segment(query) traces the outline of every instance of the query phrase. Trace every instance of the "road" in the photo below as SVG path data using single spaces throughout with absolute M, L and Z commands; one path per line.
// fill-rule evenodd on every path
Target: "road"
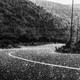
M 52 67 L 60 67 L 60 68 L 72 69 L 72 70 L 80 70 L 80 68 L 76 68 L 76 67 L 69 67 L 70 66 L 56 65 L 56 64 L 44 63 L 45 62 L 33 61 L 33 60 L 25 59 L 21 57 L 15 56 L 13 54 L 16 53 L 16 51 L 15 52 L 9 52 L 8 55 L 13 58 L 19 59 L 25 61 L 31 62 L 36 64 L 47 65 L 47 66 L 52 66 Z M 55 50 L 55 47 L 59 47 L 62 46 L 63 44 L 61 45 L 61 44 L 57 44 L 57 45 L 55 44 L 55 45 L 44 45 L 44 46 L 37 46 L 37 47 L 22 47 L 21 50 L 26 50 L 27 51 L 27 50 L 41 50 L 41 49 L 46 49 L 47 50 L 48 48 L 49 52 L 51 52 L 51 54 L 60 54 L 60 53 L 57 53 L 53 51 Z M 21 49 L 16 49 L 17 51 Z M 66 55 L 66 54 L 63 54 Z M 39 53 L 39 51 L 38 52 Z M 54 47 L 53 46 L 54 46 Z M 54 49 L 53 48 L 54 48 Z
M 13 49 L 4 49 L 0 51 L 0 80 L 80 80 L 80 55 L 78 54 L 75 55 L 71 54 L 66 54 L 58 53 L 54 52 L 55 48 L 56 47 L 58 47 L 62 45 L 60 44 L 56 46 L 57 45 L 55 44 L 48 44 L 48 45 L 28 47 L 17 48 Z M 36 59 L 32 59 L 31 55 L 32 57 L 33 55 Z M 37 59 L 38 58 L 40 57 L 41 60 Z M 73 64 L 76 64 L 77 61 L 77 66 Z M 66 64 L 62 64 L 65 62 L 66 62 Z M 42 60 L 42 58 L 44 58 L 43 61 Z M 51 62 L 47 62 L 49 61 L 51 60 Z M 56 61 L 58 62 L 60 63 L 56 63 Z M 28 57 L 28 58 L 26 57 L 27 55 Z M 36 51 L 37 53 L 34 52 Z M 47 50 L 47 54 L 46 53 Z M 47 55 L 47 57 L 45 56 Z M 49 58 L 48 56 L 49 54 Z M 76 61 L 76 62 L 73 62 L 75 61 Z M 78 64 L 79 62 L 79 66 Z M 23 55 L 25 56 L 22 56 Z
M 11 52 L 7 54 L 10 55 L 8 56 L 15 58 L 25 61 L 31 62 L 37 64 L 45 65 L 53 67 L 57 67 L 69 69 L 76 70 L 80 70 L 80 68 L 71 67 L 58 65 L 46 63 L 42 62 L 34 61 L 27 59 L 26 59 L 12 55 L 12 53 L 17 53 L 15 52 Z

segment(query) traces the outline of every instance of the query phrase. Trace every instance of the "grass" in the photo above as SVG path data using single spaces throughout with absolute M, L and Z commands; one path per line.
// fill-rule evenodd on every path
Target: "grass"
M 3 50 L 5 51 L 0 51 L 0 80 L 79 80 L 80 75 L 80 71 L 67 69 L 55 67 L 48 66 L 37 64 L 32 63 L 25 61 L 24 61 L 17 59 L 12 58 L 5 54 L 7 51 L 7 53 L 11 51 L 9 50 Z M 75 59 L 77 61 L 76 59 L 78 55 L 70 55 L 72 56 L 68 55 L 69 56 L 65 55 L 65 56 L 62 54 L 49 54 L 47 51 L 47 53 L 43 50 L 40 52 L 39 53 L 35 50 L 19 50 L 19 52 L 12 54 L 18 56 L 25 58 L 31 59 L 33 60 L 37 60 L 42 62 L 43 61 L 45 62 L 58 64 L 65 65 L 63 64 L 65 59 L 66 62 L 66 60 L 68 61 L 68 58 L 73 61 L 75 61 L 72 59 Z M 68 65 L 69 62 L 67 62 Z M 74 66 L 76 65 L 71 65 Z M 13 49 L 12 51 L 14 51 Z M 76 67 L 78 67 L 77 65 Z M 57 63 L 58 62 L 60 63 Z

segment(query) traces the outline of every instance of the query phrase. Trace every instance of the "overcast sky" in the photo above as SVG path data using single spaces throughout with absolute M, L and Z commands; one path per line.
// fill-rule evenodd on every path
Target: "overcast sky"
M 60 3 L 65 4 L 71 4 L 72 2 L 72 0 L 48 0 L 46 1 L 51 1 Z M 75 4 L 80 4 L 80 0 L 74 0 Z

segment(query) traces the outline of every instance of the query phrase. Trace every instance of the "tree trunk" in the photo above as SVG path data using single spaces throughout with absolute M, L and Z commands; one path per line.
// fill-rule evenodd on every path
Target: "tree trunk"
M 74 30 L 75 27 L 73 25 L 73 12 L 74 4 L 74 0 L 72 0 L 72 9 L 71 18 L 71 22 L 70 35 L 69 45 L 72 49 L 74 46 L 75 42 L 75 38 L 74 33 L 75 35 L 75 28 Z
M 77 34 L 77 26 L 75 26 L 77 25 L 73 26 L 72 33 L 72 37 L 70 47 L 73 48 L 75 47 L 75 45 L 77 37 L 76 32 Z

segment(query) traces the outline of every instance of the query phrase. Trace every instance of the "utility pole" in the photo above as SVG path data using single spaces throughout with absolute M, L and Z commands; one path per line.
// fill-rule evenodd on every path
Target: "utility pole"
M 73 12 L 74 4 L 74 0 L 72 0 L 72 8 L 71 19 L 71 23 L 70 34 L 70 45 L 69 43 L 70 47 L 72 45 L 72 41 L 73 33 Z

